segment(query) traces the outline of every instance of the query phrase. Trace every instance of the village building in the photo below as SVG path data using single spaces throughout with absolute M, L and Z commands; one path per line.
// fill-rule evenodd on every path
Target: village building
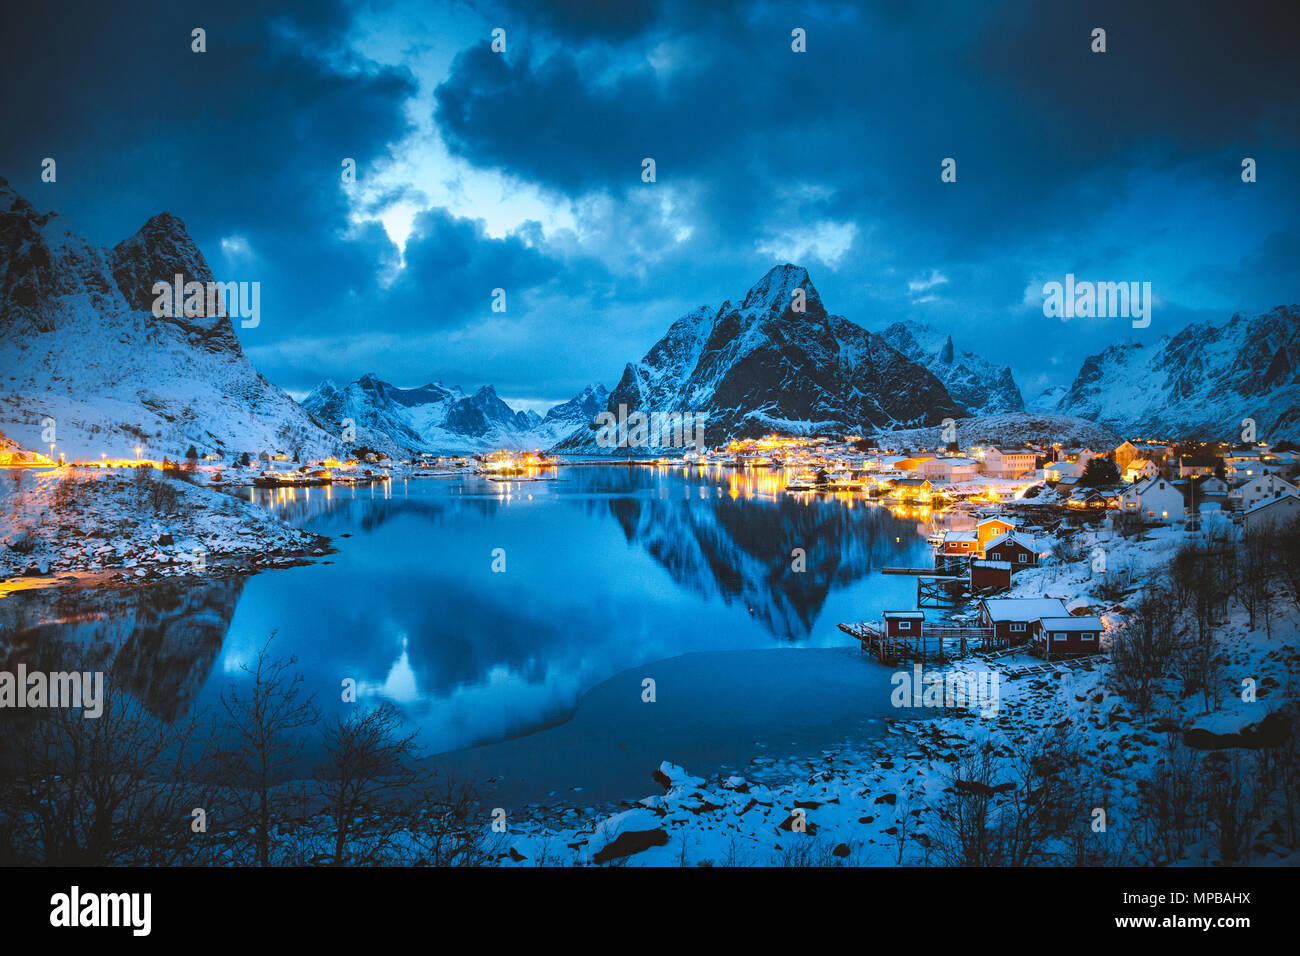
M 1032 623 L 1032 639 L 1035 651 L 1047 660 L 1066 655 L 1092 654 L 1100 652 L 1101 637 L 1105 630 L 1103 622 L 1096 616 L 1066 616 L 1059 617 L 1042 617 Z
M 973 459 L 958 457 L 936 457 L 922 462 L 918 468 L 918 474 L 932 481 L 941 481 L 947 483 L 955 483 L 969 481 L 975 478 L 978 473 L 978 463 Z
M 973 556 L 981 554 L 981 546 L 977 538 L 977 532 L 973 531 L 949 531 L 944 533 L 939 548 L 940 553 L 946 556 Z
M 1166 523 L 1183 518 L 1186 508 L 1182 493 L 1166 478 L 1157 477 L 1143 480 L 1135 484 L 1120 495 L 1119 506 L 1123 513 L 1135 513 L 1146 519 Z
M 1043 618 L 1055 619 L 1068 618 L 1070 613 L 1061 600 L 1054 598 L 985 598 L 980 601 L 979 614 L 981 626 L 992 629 L 994 644 L 1005 646 L 1026 643 L 1031 640 L 1033 624 Z
M 1280 497 L 1260 501 L 1246 511 L 1243 516 L 1243 522 L 1246 534 L 1282 528 L 1295 522 L 1300 518 L 1300 495 L 1287 494 Z
M 997 561 L 989 560 L 973 559 L 970 564 L 970 587 L 976 591 L 993 589 L 998 590 L 1004 590 L 1010 587 L 1012 575 L 1012 564 L 1008 561 L 1001 560 Z
M 1106 497 L 1099 489 L 1079 489 L 1072 492 L 1066 500 L 1067 508 L 1078 510 L 1103 510 L 1109 506 Z
M 995 538 L 1008 532 L 1014 531 L 1016 527 L 1015 521 L 1006 517 L 994 516 L 979 521 L 976 526 L 976 535 L 982 551 L 987 543 Z
M 1223 466 L 1222 459 L 1212 456 L 1185 456 L 1178 459 L 1178 478 L 1189 478 L 1204 475 L 1214 475 L 1217 469 Z
M 1141 458 L 1152 461 L 1163 471 L 1167 460 L 1173 455 L 1174 449 L 1170 446 L 1159 443 L 1126 441 L 1113 450 L 1113 458 L 1122 475 L 1134 459 Z
M 1057 450 L 1056 457 L 1058 461 L 1078 464 L 1081 471 L 1091 459 L 1099 456 L 1098 452 L 1085 447 L 1077 448 L 1063 448 Z
M 1202 476 L 1175 483 L 1184 498 L 1185 505 L 1188 513 L 1198 513 L 1204 510 L 1218 509 L 1227 510 L 1227 495 L 1229 487 L 1226 481 L 1214 476 Z
M 919 610 L 910 610 L 906 611 L 884 611 L 882 615 L 885 626 L 886 635 L 892 638 L 918 638 L 921 634 L 925 613 Z
M 1130 483 L 1159 476 L 1160 470 L 1153 460 L 1142 458 L 1134 458 L 1123 471 L 1122 476 L 1123 481 Z
M 1265 474 L 1248 481 L 1228 491 L 1228 500 L 1238 510 L 1247 511 L 1260 502 L 1281 497 L 1290 494 L 1300 495 L 1300 488 L 1278 475 Z
M 1041 477 L 1048 482 L 1058 482 L 1067 477 L 1076 479 L 1082 476 L 1085 466 L 1076 461 L 1063 460 L 1059 459 L 1048 463 L 1043 467 Z
M 1007 449 L 992 445 L 984 453 L 983 472 L 991 477 L 1014 479 L 1033 472 L 1036 466 L 1037 456 L 1031 449 Z
M 899 478 L 889 481 L 890 496 L 903 500 L 930 501 L 932 497 L 931 482 L 924 478 Z
M 1010 563 L 1014 573 L 1037 565 L 1037 554 L 1033 539 L 1020 537 L 1014 532 L 1007 532 L 990 540 L 984 545 L 983 556 L 986 560 L 997 562 L 1004 561 Z

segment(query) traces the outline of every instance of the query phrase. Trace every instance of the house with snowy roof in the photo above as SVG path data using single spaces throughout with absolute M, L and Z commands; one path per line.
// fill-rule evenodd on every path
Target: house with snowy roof
M 1025 643 L 1031 640 L 1033 625 L 1042 618 L 1057 619 L 1071 617 L 1062 600 L 1055 598 L 983 598 L 979 604 L 979 615 L 981 626 L 992 629 L 995 643 L 1001 646 Z
M 1145 519 L 1167 523 L 1182 519 L 1186 509 L 1182 492 L 1173 483 L 1162 477 L 1154 477 L 1138 481 L 1120 495 L 1119 506 L 1122 513 L 1136 514 Z
M 1247 534 L 1269 530 L 1276 530 L 1296 522 L 1300 517 L 1300 494 L 1287 494 L 1279 497 L 1261 500 L 1243 513 L 1243 524 Z

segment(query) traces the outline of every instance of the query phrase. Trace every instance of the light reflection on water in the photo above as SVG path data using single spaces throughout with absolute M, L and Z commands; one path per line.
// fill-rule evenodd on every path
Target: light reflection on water
M 390 699 L 420 728 L 422 743 L 434 753 L 517 737 L 567 719 L 583 694 L 627 669 L 694 651 L 844 646 L 837 622 L 874 616 L 884 607 L 914 607 L 914 580 L 879 575 L 880 566 L 928 563 L 920 511 L 902 517 L 853 495 L 783 494 L 784 473 L 774 471 L 603 466 L 563 468 L 556 480 L 493 482 L 475 478 L 399 480 L 369 486 L 250 490 L 251 498 L 296 524 L 332 537 L 339 552 L 316 564 L 234 579 L 180 582 L 122 592 L 33 592 L 0 602 L 20 640 L 13 653 L 24 654 L 43 639 L 58 637 L 103 647 L 120 642 L 130 650 L 131 686 L 156 712 L 172 718 L 199 704 L 211 706 L 274 630 L 278 655 L 296 655 L 307 684 L 327 712 L 341 709 L 340 682 L 353 677 L 364 699 Z M 790 568 L 796 548 L 806 552 L 806 572 Z M 505 571 L 493 571 L 494 553 L 504 560 Z

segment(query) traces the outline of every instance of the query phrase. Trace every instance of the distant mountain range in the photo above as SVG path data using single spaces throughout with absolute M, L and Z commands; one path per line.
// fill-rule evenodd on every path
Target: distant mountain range
M 1043 427 L 1076 430 L 1077 419 L 1094 421 L 1123 436 L 1236 438 L 1249 417 L 1260 439 L 1300 438 L 1300 306 L 1280 307 L 1258 316 L 1234 315 L 1225 325 L 1197 324 L 1150 346 L 1122 343 L 1086 359 L 1068 389 L 1048 388 L 1026 403 L 1009 369 L 954 345 L 951 337 L 920 323 L 897 322 L 878 334 L 827 311 L 806 270 L 793 264 L 776 265 L 736 303 L 700 307 L 677 320 L 639 361 L 627 364 L 613 392 L 595 384 L 544 414 L 513 409 L 488 385 L 472 393 L 439 383 L 401 389 L 369 374 L 343 387 L 326 380 L 300 405 L 257 372 L 244 354 L 230 317 L 206 303 L 187 314 L 154 316 L 154 283 L 175 278 L 207 284 L 215 277 L 179 218 L 163 212 L 113 248 L 99 248 L 70 232 L 54 213 L 40 214 L 0 178 L 0 431 L 27 448 L 54 449 L 70 459 L 128 456 L 141 446 L 146 457 L 181 456 L 189 446 L 230 456 L 267 451 L 312 458 L 364 445 L 398 455 L 408 450 L 466 453 L 498 448 L 552 448 L 571 453 L 601 453 L 594 421 L 601 413 L 705 414 L 707 444 L 770 432 L 872 434 L 979 418 L 997 429 L 1014 426 L 1027 405 Z
M 54 213 L 40 214 L 0 178 L 0 430 L 24 446 L 46 452 L 50 444 L 68 459 L 133 456 L 139 446 L 146 457 L 181 456 L 191 444 L 202 452 L 280 451 L 305 455 L 329 454 L 339 446 L 290 396 L 258 374 L 244 354 L 229 317 L 205 306 L 190 316 L 154 317 L 152 284 L 182 275 L 186 281 L 212 282 L 211 269 L 179 219 L 167 213 L 151 218 L 136 234 L 110 249 L 96 247 L 69 231 Z
M 549 448 L 565 435 L 594 418 L 609 397 L 604 385 L 592 384 L 568 402 L 552 407 L 544 417 L 532 411 L 517 411 L 499 398 L 493 386 L 485 386 L 469 395 L 459 387 L 433 383 L 417 388 L 399 388 L 369 374 L 342 388 L 327 379 L 301 403 L 323 425 L 343 437 L 350 421 L 353 431 L 350 447 L 364 446 L 395 455 L 411 451 L 469 453 L 498 448 Z
M 1132 435 L 1237 439 L 1244 419 L 1253 419 L 1259 440 L 1300 438 L 1300 306 L 1292 305 L 1254 316 L 1234 315 L 1225 325 L 1195 324 L 1148 347 L 1135 343 L 1116 345 L 1085 359 L 1073 383 L 1056 405 L 1057 412 L 1088 418 Z

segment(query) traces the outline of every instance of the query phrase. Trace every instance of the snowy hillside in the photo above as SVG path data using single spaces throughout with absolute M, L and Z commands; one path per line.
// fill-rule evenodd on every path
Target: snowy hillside
M 186 281 L 212 282 L 209 266 L 178 218 L 165 213 L 151 219 L 137 233 L 111 249 L 96 248 L 70 231 L 54 213 L 40 214 L 0 178 L 0 428 L 25 447 L 46 451 L 51 442 L 67 459 L 133 456 L 137 446 L 146 458 L 179 457 L 192 445 L 202 453 L 280 452 L 308 455 L 331 453 L 337 444 L 287 394 L 261 377 L 245 357 L 230 319 L 218 310 L 200 309 L 199 315 L 158 318 L 151 313 L 153 283 L 183 275 Z
M 304 400 L 302 406 L 333 432 L 342 436 L 350 421 L 355 432 L 351 447 L 364 446 L 400 456 L 409 450 L 461 454 L 501 449 L 546 449 L 587 421 L 602 408 L 608 394 L 603 385 L 590 385 L 576 397 L 549 410 L 546 416 L 516 410 L 500 399 L 491 385 L 467 395 L 460 387 L 433 383 L 417 388 L 399 388 L 369 374 L 342 388 L 327 379 Z
M 1024 401 L 1009 366 L 998 366 L 970 350 L 956 350 L 951 336 L 918 322 L 895 322 L 880 335 L 886 342 L 915 362 L 927 368 L 941 380 L 954 400 L 976 415 L 990 415 L 1024 410 Z
M 881 338 L 839 316 L 828 314 L 805 269 L 788 264 L 775 267 L 750 289 L 739 307 L 728 301 L 716 310 L 704 306 L 680 318 L 637 364 L 629 364 L 609 399 L 608 410 L 616 415 L 621 404 L 631 411 L 708 415 L 705 439 L 708 444 L 775 431 L 787 433 L 850 432 L 876 425 L 934 423 L 963 411 L 933 374 L 897 351 Z M 561 450 L 598 451 L 593 431 L 583 428 L 560 445 Z M 803 312 L 794 307 L 802 295 Z
M 1090 418 L 1135 435 L 1235 439 L 1241 432 L 1243 419 L 1253 418 L 1259 440 L 1300 439 L 1300 306 L 1278 307 L 1265 314 L 1249 317 L 1236 314 L 1222 327 L 1207 323 L 1192 325 L 1148 348 L 1135 343 L 1116 345 L 1085 360 L 1071 387 L 1057 405 L 1057 412 Z
M 1017 445 L 1032 441 L 1048 444 L 1058 442 L 1066 446 L 1087 447 L 1100 450 L 1116 447 L 1122 441 L 1111 429 L 1088 420 L 1059 414 L 1021 412 L 998 415 L 955 419 L 956 439 L 962 446 L 1002 444 Z M 936 448 L 946 444 L 939 426 L 891 431 L 877 431 L 874 438 L 892 446 L 914 448 Z

